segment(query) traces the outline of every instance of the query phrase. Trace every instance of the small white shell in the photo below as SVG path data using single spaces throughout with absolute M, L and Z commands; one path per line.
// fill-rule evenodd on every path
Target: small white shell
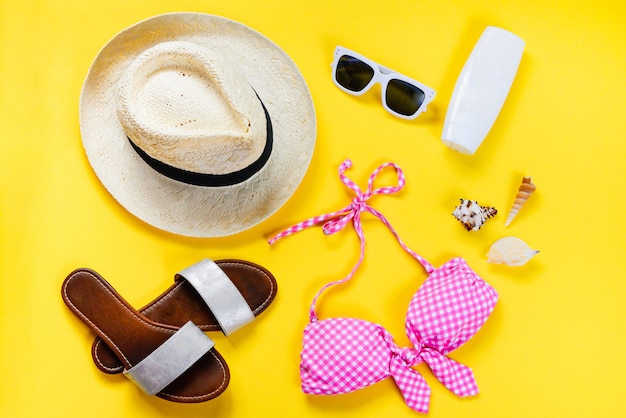
M 520 239 L 515 237 L 509 236 L 500 239 L 493 243 L 487 255 L 487 262 L 495 264 L 505 264 L 509 266 L 520 266 L 525 264 L 540 251 L 529 248 L 527 243 Z
M 461 222 L 467 231 L 478 231 L 488 219 L 496 215 L 497 211 L 494 207 L 480 206 L 476 200 L 460 199 L 460 204 L 456 206 L 452 214 L 455 218 Z

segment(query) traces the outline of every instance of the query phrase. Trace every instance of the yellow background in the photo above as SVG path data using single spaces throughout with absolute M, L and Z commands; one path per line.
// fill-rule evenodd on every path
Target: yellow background
M 343 208 L 350 200 L 335 171 L 346 156 L 355 162 L 348 175 L 364 188 L 369 173 L 382 162 L 392 161 L 404 168 L 408 184 L 398 196 L 373 198 L 372 205 L 384 213 L 408 245 L 437 266 L 459 254 L 501 294 L 498 305 L 481 332 L 450 356 L 474 369 L 481 394 L 461 400 L 445 389 L 422 363 L 418 368 L 432 387 L 431 417 L 614 417 L 626 415 L 626 266 L 625 262 L 626 204 L 626 4 L 621 0 L 471 0 L 365 2 L 353 0 L 285 1 L 1 0 L 0 9 L 0 415 L 6 417 L 370 417 L 415 417 L 390 379 L 355 393 L 329 397 L 307 396 L 300 392 L 298 370 L 300 344 L 312 296 L 323 284 L 346 274 L 358 257 L 357 239 L 351 228 L 326 238 L 317 227 L 268 246 L 269 235 L 302 219 Z M 224 16 L 251 26 L 280 45 L 299 66 L 310 88 L 316 109 L 318 133 L 314 158 L 299 190 L 277 214 L 253 229 L 226 239 L 192 239 L 171 235 L 144 224 L 118 205 L 96 179 L 82 150 L 78 119 L 79 93 L 89 65 L 101 47 L 120 30 L 144 18 L 169 11 L 196 11 Z M 274 273 L 280 285 L 277 301 L 252 325 L 229 338 L 211 334 L 232 372 L 231 384 L 223 395 L 205 404 L 183 405 L 147 397 L 123 377 L 104 375 L 93 366 L 89 352 L 93 334 L 62 304 L 60 285 L 70 270 L 83 266 L 98 270 L 133 305 L 141 307 L 169 285 L 175 272 L 205 257 L 247 259 L 264 265 Z M 463 156 L 443 146 L 440 139 L 445 114 L 457 76 L 480 34 L 488 24 L 511 30 L 527 42 L 516 80 L 496 124 L 475 156 Z M 351 283 L 321 298 L 320 316 L 355 316 L 383 324 L 402 346 L 408 344 L 403 327 L 407 302 L 426 276 L 379 222 L 368 216 L 363 224 L 368 241 L 366 262 Z M 357 99 L 338 90 L 330 80 L 330 62 L 337 43 L 433 87 L 438 92 L 427 113 L 409 122 L 391 116 L 381 108 L 378 88 Z M 488 265 L 485 255 L 492 242 L 507 235 L 518 236 L 542 252 L 522 268 Z M 500 213 L 477 233 L 468 233 L 450 214 L 462 196 L 498 208 Z M 539 189 L 509 228 L 503 222 L 523 175 L 531 175 Z

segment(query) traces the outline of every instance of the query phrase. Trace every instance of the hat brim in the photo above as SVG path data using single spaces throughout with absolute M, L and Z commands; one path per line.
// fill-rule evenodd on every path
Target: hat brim
M 313 155 L 316 133 L 315 111 L 309 89 L 300 71 L 288 55 L 270 39 L 242 24 L 220 16 L 185 12 L 159 15 L 142 21 L 121 31 L 103 47 L 92 64 L 83 86 L 80 101 L 80 123 L 83 145 L 92 168 L 103 185 L 122 206 L 138 218 L 157 228 L 180 235 L 205 238 L 231 235 L 253 227 L 273 214 L 291 197 L 304 177 Z M 232 186 L 214 187 L 194 186 L 176 181 L 157 173 L 140 158 L 130 144 L 117 116 L 116 104 L 117 82 L 133 60 L 145 50 L 159 43 L 174 40 L 187 40 L 198 44 L 229 58 L 258 94 L 270 114 L 274 134 L 272 154 L 263 168 L 246 181 Z

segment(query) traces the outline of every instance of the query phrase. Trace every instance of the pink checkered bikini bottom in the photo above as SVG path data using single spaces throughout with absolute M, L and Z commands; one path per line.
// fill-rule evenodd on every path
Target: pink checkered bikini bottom
M 323 230 L 327 235 L 340 231 L 351 219 L 360 240 L 361 254 L 353 269 L 344 279 L 327 284 L 316 295 L 310 308 L 310 322 L 305 330 L 301 357 L 300 372 L 303 392 L 310 394 L 341 394 L 363 388 L 389 377 L 394 379 L 408 406 L 419 412 L 428 412 L 431 391 L 424 378 L 412 367 L 424 362 L 442 384 L 458 396 L 477 395 L 478 389 L 471 369 L 445 356 L 466 342 L 481 328 L 493 310 L 498 298 L 497 292 L 478 276 L 462 258 L 454 258 L 437 269 L 406 246 L 384 216 L 365 202 L 372 196 L 378 194 L 392 194 L 401 190 L 405 183 L 403 171 L 394 163 L 384 163 L 370 175 L 366 192 L 362 192 L 345 174 L 345 170 L 351 167 L 351 161 L 346 159 L 339 169 L 340 178 L 356 195 L 352 203 L 342 210 L 303 221 L 272 238 L 270 244 L 281 238 L 323 222 Z M 369 212 L 382 221 L 391 231 L 403 249 L 413 256 L 423 267 L 429 275 L 410 301 L 404 327 L 413 347 L 399 347 L 389 332 L 380 325 L 355 318 L 333 318 L 318 320 L 315 310 L 317 299 L 326 288 L 349 281 L 363 261 L 365 244 L 360 218 L 362 212 Z M 378 173 L 386 167 L 394 167 L 398 177 L 398 185 L 374 189 L 373 184 Z

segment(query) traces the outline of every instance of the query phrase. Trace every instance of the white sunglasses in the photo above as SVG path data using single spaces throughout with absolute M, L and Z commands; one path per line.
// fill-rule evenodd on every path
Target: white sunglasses
M 432 89 L 415 80 L 382 66 L 367 58 L 343 47 L 337 46 L 334 53 L 334 59 L 332 65 L 332 77 L 335 84 L 346 93 L 357 96 L 361 95 L 371 88 L 377 81 L 382 87 L 382 104 L 387 111 L 396 116 L 406 119 L 413 119 L 426 110 L 428 103 L 432 101 L 436 92 Z

